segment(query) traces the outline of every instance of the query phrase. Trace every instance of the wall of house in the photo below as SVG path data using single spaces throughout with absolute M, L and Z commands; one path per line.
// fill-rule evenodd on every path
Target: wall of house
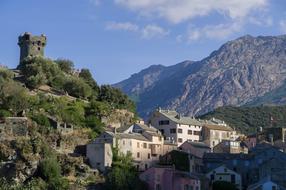
M 106 167 L 111 167 L 112 161 L 112 145 L 108 143 L 93 143 L 87 145 L 86 155 L 92 168 L 97 169 L 101 171 L 105 171 L 106 169 Z

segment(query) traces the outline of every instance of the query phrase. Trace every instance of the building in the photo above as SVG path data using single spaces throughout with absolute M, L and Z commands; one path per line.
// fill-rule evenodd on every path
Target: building
M 47 40 L 46 36 L 42 34 L 43 35 L 37 36 L 33 36 L 32 34 L 25 32 L 24 34 L 19 36 L 18 40 L 18 44 L 20 47 L 20 64 L 26 58 L 30 56 L 32 57 L 37 56 L 44 56 L 44 47 L 46 46 Z
M 200 181 L 197 177 L 187 172 L 178 171 L 171 167 L 161 166 L 155 166 L 157 167 L 152 167 L 139 175 L 140 179 L 148 184 L 148 189 L 151 190 L 201 190 L 200 185 L 201 187 Z
M 222 140 L 221 142 L 213 147 L 213 152 L 216 153 L 224 153 L 237 154 L 241 153 L 246 154 L 248 154 L 248 149 L 246 145 L 242 142 L 238 141 L 226 140 Z
M 179 149 L 192 154 L 192 155 L 196 156 L 200 158 L 203 158 L 204 153 L 210 153 L 211 151 L 210 147 L 204 143 L 202 142 L 197 142 L 189 141 L 190 140 L 186 141 L 179 147 Z
M 240 190 L 242 189 L 241 182 L 241 175 L 236 172 L 230 169 L 223 165 L 222 165 L 210 171 L 206 174 L 207 178 L 209 178 L 211 184 L 217 181 L 225 181 L 230 183 L 235 184 L 238 190 Z
M 272 181 L 271 180 L 268 176 L 267 178 L 265 178 L 254 184 L 250 185 L 247 189 L 248 190 L 286 190 L 286 188 L 279 185 Z
M 159 157 L 170 151 L 178 146 L 175 145 L 165 144 L 163 138 L 161 134 L 158 130 L 153 127 L 138 123 L 128 127 L 123 127 L 118 129 L 113 132 L 107 131 L 103 133 L 90 144 L 87 145 L 87 157 L 92 167 L 103 171 L 107 168 L 111 167 L 112 161 L 112 148 L 117 146 L 120 153 L 125 154 L 130 153 L 132 156 L 134 164 L 138 170 L 142 171 L 147 169 L 151 166 L 155 164 L 159 161 Z
M 264 128 L 263 133 L 265 135 L 265 139 L 263 140 L 266 140 L 271 143 L 276 142 L 274 141 L 281 140 L 283 142 L 285 142 L 286 140 L 286 128 L 278 127 L 275 127 L 271 128 Z
M 234 130 L 228 126 L 224 125 L 215 124 L 209 123 L 204 123 L 203 127 L 202 128 L 202 138 L 203 140 L 211 149 L 218 144 L 224 140 L 231 140 L 232 135 L 234 132 Z
M 3 117 L 5 118 L 0 118 L 0 134 L 3 133 L 5 133 L 11 135 L 22 136 L 26 136 L 28 133 L 28 118 L 26 117 Z
M 186 141 L 195 141 L 193 142 L 201 141 L 202 139 L 201 133 L 202 129 L 202 125 L 198 120 L 193 117 L 185 117 L 175 111 L 165 110 L 158 108 L 152 115 L 150 119 L 150 124 L 156 128 L 161 131 L 161 132 L 164 136 L 166 140 L 170 140 L 175 142 L 179 146 Z
M 198 174 L 203 173 L 204 169 L 204 166 L 203 159 L 192 154 L 181 150 L 174 150 L 160 157 L 160 163 L 161 165 L 165 165 L 174 166 L 176 170 L 178 170 L 193 173 Z

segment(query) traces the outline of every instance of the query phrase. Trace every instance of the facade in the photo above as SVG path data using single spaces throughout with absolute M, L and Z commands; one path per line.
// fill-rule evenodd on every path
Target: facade
M 169 151 L 176 146 L 167 144 L 164 144 L 164 140 L 160 132 L 156 129 L 152 127 L 141 124 L 134 124 L 133 126 L 118 129 L 119 132 L 115 131 L 115 132 L 106 131 L 97 138 L 92 143 L 87 145 L 87 157 L 92 167 L 103 171 L 107 168 L 111 166 L 112 160 L 112 147 L 118 147 L 120 153 L 125 154 L 130 153 L 132 156 L 134 164 L 138 170 L 142 171 L 147 169 L 159 161 L 159 157 Z
M 0 118 L 0 135 L 3 131 L 4 132 L 7 134 L 15 135 L 20 136 L 26 136 L 28 133 L 28 118 L 26 117 L 3 117 L 5 118 Z
M 199 142 L 185 141 L 179 148 L 179 149 L 192 154 L 193 155 L 198 157 L 201 158 L 203 157 L 204 153 L 210 153 L 211 151 L 210 147 L 204 143 L 203 142 Z
M 151 190 L 200 190 L 200 180 L 196 177 L 187 172 L 178 171 L 171 167 L 163 167 L 157 166 L 151 168 L 140 174 L 140 179 L 148 184 L 148 189 Z
M 159 109 L 155 111 L 152 115 L 150 119 L 150 124 L 156 128 L 161 131 L 161 132 L 164 136 L 166 140 L 169 140 L 177 143 L 179 147 L 183 142 L 188 141 L 186 140 L 197 142 L 202 140 L 201 132 L 202 130 L 202 125 L 199 121 L 192 117 L 186 117 L 182 116 L 178 113 L 175 111 L 165 110 L 161 110 L 159 107 Z
M 34 56 L 44 56 L 44 47 L 46 46 L 46 42 L 47 40 L 46 36 L 42 34 L 41 36 L 34 36 L 31 34 L 26 32 L 22 35 L 19 36 L 18 40 L 18 44 L 20 47 L 20 64 L 22 60 L 29 56 L 33 57 Z
M 251 185 L 246 189 L 248 190 L 285 190 L 286 188 L 283 187 L 279 185 L 274 182 L 268 177 L 268 178 L 263 179 L 256 183 Z
M 202 132 L 202 137 L 204 141 L 211 149 L 218 144 L 224 140 L 231 140 L 231 137 L 234 132 L 235 131 L 231 128 L 227 126 L 215 124 L 210 124 L 206 123 L 203 125 Z
M 242 142 L 238 141 L 226 140 L 222 140 L 220 143 L 213 147 L 213 152 L 216 153 L 224 153 L 237 154 L 241 153 L 246 154 L 248 154 L 248 149 L 246 145 Z
M 236 185 L 237 189 L 240 190 L 242 189 L 241 182 L 241 175 L 236 172 L 232 170 L 231 170 L 223 165 L 222 165 L 210 171 L 206 174 L 207 178 L 209 178 L 211 183 L 218 181 L 224 181 L 229 182 Z

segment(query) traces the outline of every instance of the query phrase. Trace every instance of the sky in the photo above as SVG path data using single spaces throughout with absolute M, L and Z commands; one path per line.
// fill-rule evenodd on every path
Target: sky
M 86 68 L 90 69 L 94 77 L 99 84 L 112 84 L 128 78 L 133 74 L 154 64 L 171 65 L 187 60 L 201 60 L 226 42 L 247 34 L 255 36 L 278 35 L 286 34 L 286 0 L 24 0 L 0 0 L 0 64 L 6 65 L 10 68 L 15 68 L 19 62 L 19 48 L 17 44 L 18 36 L 25 32 L 30 32 L 34 35 L 46 34 L 48 40 L 44 55 L 52 59 L 63 58 L 72 60 L 77 68 Z

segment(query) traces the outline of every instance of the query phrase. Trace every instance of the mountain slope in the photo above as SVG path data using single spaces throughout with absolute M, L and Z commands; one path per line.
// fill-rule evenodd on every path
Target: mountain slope
M 198 117 L 201 119 L 210 119 L 214 117 L 223 120 L 231 126 L 244 133 L 253 133 L 257 131 L 259 127 L 285 127 L 286 120 L 285 116 L 286 112 L 286 106 L 269 106 L 247 107 L 244 106 L 240 107 L 235 107 L 227 106 L 218 108 L 213 111 Z
M 212 53 L 206 58 L 200 61 L 194 62 L 186 62 L 170 67 L 157 66 L 156 73 L 153 66 L 134 75 L 124 81 L 114 85 L 122 90 L 130 96 L 137 96 L 137 105 L 139 114 L 143 117 L 147 115 L 154 109 L 159 106 L 170 109 L 174 109 L 185 114 L 192 115 L 205 113 L 219 107 L 227 105 L 243 105 L 261 96 L 278 88 L 283 85 L 286 78 L 286 35 L 273 37 L 272 36 L 262 37 L 264 36 L 254 37 L 247 35 L 232 41 L 228 42 Z M 147 83 L 148 85 L 141 85 Z

